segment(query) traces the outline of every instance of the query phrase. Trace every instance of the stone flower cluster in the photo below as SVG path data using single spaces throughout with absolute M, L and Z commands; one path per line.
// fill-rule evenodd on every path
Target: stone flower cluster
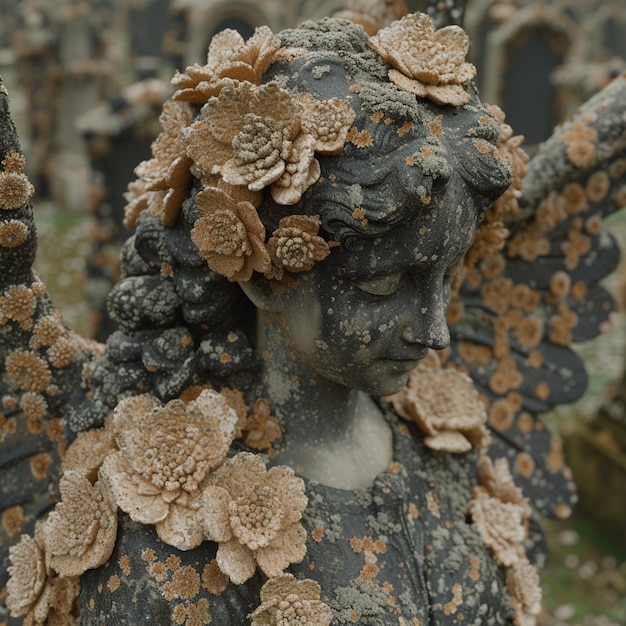
M 130 185 L 127 195 L 126 224 L 133 227 L 140 213 L 146 209 L 158 215 L 166 226 L 172 226 L 177 220 L 184 198 L 188 194 L 194 177 L 202 183 L 202 190 L 196 198 L 200 216 L 192 233 L 192 238 L 211 269 L 233 281 L 248 281 L 254 270 L 278 281 L 285 272 L 306 271 L 330 253 L 329 244 L 318 235 L 319 221 L 314 217 L 292 215 L 266 240 L 266 232 L 257 210 L 262 198 L 261 191 L 268 187 L 275 202 L 282 205 L 296 205 L 304 192 L 320 178 L 320 166 L 314 154 L 336 154 L 342 150 L 355 117 L 348 101 L 336 98 L 320 101 L 305 93 L 294 96 L 275 81 L 260 85 L 262 75 L 275 58 L 281 43 L 267 27 L 260 27 L 247 43 L 234 31 L 224 31 L 214 38 L 209 49 L 207 64 L 190 66 L 184 73 L 177 73 L 172 82 L 178 89 L 165 105 L 161 118 L 162 132 L 153 145 L 153 158 L 140 164 L 136 170 L 139 179 Z
M 320 101 L 307 93 L 293 94 L 274 81 L 261 84 L 264 73 L 274 61 L 299 52 L 282 48 L 280 40 L 266 27 L 259 28 L 247 42 L 235 31 L 225 30 L 212 39 L 205 66 L 194 64 L 171 80 L 177 90 L 164 106 L 161 120 L 162 132 L 152 145 L 153 157 L 136 167 L 137 180 L 128 186 L 125 224 L 133 228 L 140 213 L 146 209 L 159 216 L 165 226 L 174 226 L 195 177 L 203 186 L 196 200 L 200 214 L 191 237 L 210 268 L 232 281 L 248 281 L 255 271 L 273 280 L 281 280 L 285 273 L 307 271 L 330 253 L 329 243 L 319 235 L 319 221 L 315 216 L 291 215 L 268 237 L 258 212 L 264 189 L 269 188 L 273 200 L 280 205 L 290 206 L 299 203 L 303 193 L 320 178 L 320 166 L 315 154 L 330 155 L 342 152 L 356 116 L 347 100 L 336 98 Z M 468 47 L 467 35 L 458 27 L 447 27 L 435 32 L 431 17 L 421 14 L 409 15 L 379 31 L 370 41 L 372 48 L 394 67 L 389 72 L 390 79 L 403 89 L 439 104 L 462 105 L 469 100 L 463 85 L 474 77 L 474 67 L 464 61 Z
M 247 581 L 259 567 L 271 579 L 282 576 L 285 568 L 303 558 L 306 552 L 306 533 L 300 521 L 307 502 L 303 481 L 284 465 L 267 469 L 260 455 L 243 452 L 227 457 L 233 440 L 244 433 L 257 412 L 269 419 L 262 407 L 256 407 L 251 418 L 246 418 L 247 406 L 232 401 L 232 395 L 204 389 L 192 401 L 173 400 L 164 406 L 149 394 L 123 399 L 105 428 L 82 432 L 66 452 L 60 484 L 61 499 L 44 522 L 39 523 L 35 538 L 25 535 L 12 549 L 7 603 L 13 616 L 27 615 L 36 624 L 43 623 L 50 611 L 62 611 L 67 624 L 73 623 L 81 573 L 106 563 L 116 543 L 118 507 L 138 523 L 154 525 L 160 540 L 179 549 L 188 551 L 207 539 L 218 543 L 216 561 L 221 572 L 237 585 Z M 263 598 L 263 605 L 255 617 L 256 623 L 264 623 L 261 615 L 274 610 L 269 596 Z M 307 602 L 317 602 L 308 588 L 302 591 Z
M 459 106 L 468 102 L 469 96 L 463 86 L 474 78 L 476 71 L 473 65 L 465 61 L 469 48 L 469 38 L 462 28 L 455 26 L 447 26 L 435 31 L 432 18 L 424 13 L 416 13 L 407 15 L 383 29 L 370 39 L 370 45 L 380 56 L 394 67 L 388 71 L 390 80 L 403 89 L 420 97 L 427 98 L 439 105 L 450 105 Z
M 389 398 L 398 414 L 403 418 L 416 424 L 426 435 L 424 442 L 432 450 L 456 453 L 468 452 L 474 446 L 481 448 L 487 446 L 490 440 L 486 427 L 487 415 L 485 404 L 481 400 L 472 381 L 467 375 L 450 368 L 442 368 L 435 353 L 431 350 L 426 358 L 411 372 L 406 386 L 400 391 Z
M 486 453 L 481 452 L 478 466 L 480 485 L 474 488 L 473 497 L 468 506 L 468 511 L 483 541 L 506 572 L 506 582 L 513 599 L 516 626 L 536 626 L 537 615 L 541 612 L 541 602 L 542 597 L 538 572 L 526 555 L 524 545 L 528 535 L 528 521 L 531 515 L 531 508 L 519 488 L 515 486 L 506 459 L 502 458 L 493 463 Z

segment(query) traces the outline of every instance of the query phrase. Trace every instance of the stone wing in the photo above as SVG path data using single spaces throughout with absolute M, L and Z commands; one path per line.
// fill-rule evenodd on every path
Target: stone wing
M 543 425 L 538 415 L 555 406 L 575 401 L 585 392 L 588 376 L 583 362 L 571 345 L 591 338 L 608 329 L 616 308 L 613 297 L 599 282 L 617 266 L 620 258 L 620 246 L 602 219 L 626 205 L 626 76 L 621 76 L 584 105 L 543 144 L 530 160 L 522 189 L 519 214 L 506 225 L 510 232 L 502 252 L 479 263 L 467 276 L 449 312 L 452 340 L 449 363 L 467 370 L 489 403 L 489 423 L 494 439 L 494 456 L 507 455 L 517 479 L 542 514 L 566 516 L 575 498 L 569 469 L 564 465 L 559 442 Z

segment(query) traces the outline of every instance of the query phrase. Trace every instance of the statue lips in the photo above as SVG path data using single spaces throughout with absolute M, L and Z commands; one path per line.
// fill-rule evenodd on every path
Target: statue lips
M 380 361 L 398 364 L 401 368 L 411 370 L 418 366 L 421 361 L 428 355 L 428 348 L 424 347 L 412 355 L 412 353 L 394 354 L 381 358 Z

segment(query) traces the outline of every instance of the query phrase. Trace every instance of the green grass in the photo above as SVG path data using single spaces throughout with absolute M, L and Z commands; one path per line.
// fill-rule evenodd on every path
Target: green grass
M 84 334 L 89 332 L 88 311 L 84 299 L 84 274 L 85 260 L 89 251 L 89 233 L 90 217 L 60 211 L 57 207 L 47 202 L 37 201 L 35 208 L 35 216 L 38 233 L 39 245 L 34 267 L 47 287 L 54 305 L 62 311 L 66 325 L 77 332 Z

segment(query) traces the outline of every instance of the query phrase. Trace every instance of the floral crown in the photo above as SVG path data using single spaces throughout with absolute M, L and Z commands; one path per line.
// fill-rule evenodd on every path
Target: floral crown
M 325 259 L 334 243 L 320 236 L 320 217 L 294 214 L 283 218 L 269 237 L 257 211 L 262 201 L 262 190 L 268 188 L 275 203 L 285 206 L 298 204 L 304 192 L 320 178 L 321 170 L 315 154 L 330 155 L 341 153 L 350 135 L 356 116 L 347 99 L 335 98 L 320 100 L 305 92 L 294 95 L 275 80 L 261 83 L 264 74 L 275 61 L 295 59 L 306 51 L 285 47 L 268 27 L 260 27 L 246 43 L 236 31 L 226 30 L 213 37 L 205 66 L 194 64 L 171 80 L 177 90 L 164 106 L 161 118 L 162 132 L 152 145 L 153 157 L 136 167 L 137 180 L 128 186 L 125 224 L 133 228 L 140 213 L 146 209 L 159 216 L 164 226 L 174 226 L 195 177 L 202 186 L 195 199 L 199 215 L 190 235 L 209 268 L 233 281 L 248 281 L 254 271 L 279 281 L 286 274 L 311 270 L 315 262 Z M 405 16 L 369 38 L 369 46 L 393 67 L 387 72 L 391 81 L 405 91 L 441 105 L 461 106 L 470 100 L 464 85 L 473 78 L 476 69 L 464 60 L 468 50 L 468 37 L 460 27 L 450 25 L 435 32 L 431 17 L 420 13 Z

